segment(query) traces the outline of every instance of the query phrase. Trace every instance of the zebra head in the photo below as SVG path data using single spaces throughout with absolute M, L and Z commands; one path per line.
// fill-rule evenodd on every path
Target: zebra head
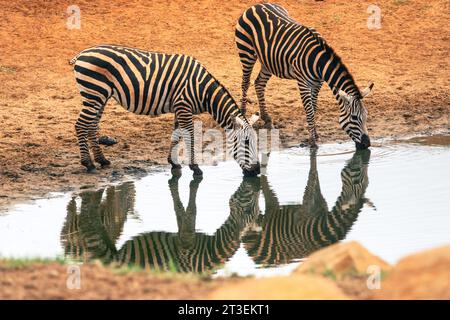
M 228 146 L 231 146 L 231 153 L 233 157 L 238 163 L 242 169 L 244 176 L 257 176 L 260 172 L 260 164 L 258 160 L 257 145 L 257 136 L 255 131 L 251 125 L 259 119 L 259 113 L 255 113 L 249 120 L 239 113 L 232 116 L 232 126 L 228 131 L 226 129 Z
M 339 122 L 342 128 L 352 139 L 355 143 L 356 149 L 367 149 L 371 145 L 366 124 L 368 113 L 362 102 L 363 98 L 367 96 L 371 91 L 374 84 L 370 82 L 369 86 L 362 91 L 360 96 L 349 94 L 341 90 L 338 93 L 343 103 L 343 111 L 340 116 Z

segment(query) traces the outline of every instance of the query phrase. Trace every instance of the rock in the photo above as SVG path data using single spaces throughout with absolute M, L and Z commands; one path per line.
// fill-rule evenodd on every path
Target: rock
M 309 144 L 305 142 L 303 142 L 299 144 L 299 147 L 304 148 L 308 147 Z
M 98 138 L 98 143 L 102 145 L 110 146 L 118 143 L 117 140 L 117 139 L 107 136 L 102 136 Z
M 309 256 L 305 262 L 300 265 L 296 272 L 299 273 L 314 273 L 316 274 L 330 276 L 337 279 L 340 279 L 346 275 L 358 275 L 367 274 L 369 266 L 374 265 L 378 266 L 382 272 L 387 271 L 391 268 L 391 266 L 378 257 L 372 254 L 360 244 L 357 242 L 353 241 L 351 242 L 339 243 L 327 247 L 316 252 Z
M 443 247 L 432 249 L 408 256 L 400 260 L 393 268 L 386 278 L 381 284 L 381 289 L 376 291 L 375 298 L 382 299 L 450 299 L 450 246 Z
M 279 300 L 284 299 L 289 300 L 312 299 L 338 299 L 340 300 L 349 299 L 338 287 L 333 281 L 319 276 L 311 275 L 297 275 L 299 274 L 285 277 L 274 277 L 258 279 L 249 279 L 226 285 L 218 289 L 211 294 L 210 299 L 239 300 Z

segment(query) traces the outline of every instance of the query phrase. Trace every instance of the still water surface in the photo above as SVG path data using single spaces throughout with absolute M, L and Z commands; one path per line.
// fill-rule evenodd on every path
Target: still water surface
M 189 169 L 184 170 L 181 179 L 172 178 L 168 172 L 155 173 L 139 180 L 111 186 L 99 190 L 63 195 L 55 198 L 38 200 L 31 204 L 19 205 L 0 215 L 0 257 L 61 257 L 77 261 L 99 259 L 106 263 L 136 264 L 147 268 L 187 272 L 204 272 L 217 276 L 234 274 L 263 276 L 288 273 L 312 252 L 339 241 L 357 240 L 374 253 L 393 264 L 401 257 L 424 249 L 450 243 L 450 136 L 439 136 L 430 138 L 416 138 L 404 143 L 393 143 L 373 148 L 369 151 L 354 152 L 352 144 L 336 144 L 322 145 L 316 153 L 304 148 L 293 148 L 270 154 L 266 177 L 242 179 L 238 166 L 233 162 L 225 162 L 213 167 L 204 167 L 204 179 L 193 179 Z

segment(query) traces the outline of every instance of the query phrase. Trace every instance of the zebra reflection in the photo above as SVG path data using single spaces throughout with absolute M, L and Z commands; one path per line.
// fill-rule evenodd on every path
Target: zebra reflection
M 118 261 L 130 265 L 138 265 L 144 268 L 182 272 L 204 273 L 215 270 L 222 265 L 236 252 L 240 245 L 241 235 L 247 225 L 256 218 L 258 213 L 257 209 L 258 189 L 257 178 L 244 179 L 238 189 L 229 200 L 230 215 L 220 228 L 212 236 L 196 231 L 195 225 L 196 217 L 196 195 L 201 179 L 195 178 L 191 181 L 188 205 L 185 209 L 179 196 L 178 187 L 178 177 L 174 177 L 169 180 L 169 185 L 172 196 L 174 208 L 177 217 L 178 233 L 162 232 L 151 232 L 135 237 L 123 245 L 118 254 Z
M 368 184 L 368 177 L 367 173 L 370 156 L 370 150 L 356 151 L 341 172 L 342 187 L 341 192 L 332 209 L 330 211 L 321 192 L 317 167 L 317 160 L 316 151 L 312 149 L 310 156 L 310 169 L 306 187 L 301 204 L 280 205 L 276 195 L 271 188 L 265 175 L 260 178 L 261 187 L 265 201 L 265 215 L 259 215 L 256 221 L 259 232 L 249 232 L 242 238 L 248 254 L 257 264 L 270 265 L 275 265 L 287 263 L 295 259 L 300 259 L 321 248 L 343 240 L 356 220 L 364 204 L 369 201 L 364 197 Z
M 122 202 L 106 198 L 102 200 L 102 191 L 96 192 L 86 192 L 81 194 L 81 212 L 77 214 L 76 203 L 73 199 L 68 207 L 68 214 L 65 225 L 62 231 L 62 237 L 67 255 L 76 256 L 81 260 L 99 259 L 106 263 L 114 262 L 122 265 L 139 266 L 147 269 L 182 272 L 207 273 L 215 270 L 224 264 L 239 248 L 242 235 L 246 229 L 258 216 L 259 178 L 244 178 L 238 189 L 229 199 L 230 215 L 220 228 L 213 235 L 197 232 L 195 227 L 197 210 L 196 205 L 196 198 L 198 189 L 201 182 L 201 177 L 196 177 L 190 182 L 188 206 L 185 208 L 179 196 L 178 183 L 179 177 L 174 176 L 168 182 L 173 202 L 178 228 L 177 233 L 158 231 L 145 233 L 134 237 L 117 250 L 115 244 L 118 238 L 116 230 L 122 231 L 126 218 L 126 214 L 131 208 L 123 207 L 124 211 L 108 211 L 116 213 L 117 219 L 103 219 L 104 212 L 101 208 L 110 206 L 104 204 L 105 201 Z M 115 194 L 120 197 L 120 193 L 107 190 L 107 194 Z M 134 188 L 127 189 L 134 195 Z M 108 230 L 115 231 L 109 234 Z
M 129 214 L 133 214 L 135 198 L 135 189 L 133 183 L 127 182 L 117 187 L 113 186 L 93 192 L 87 191 L 80 194 L 81 204 L 77 209 L 76 197 L 72 198 L 67 207 L 67 216 L 61 234 L 61 240 L 67 257 L 77 261 L 86 261 L 94 259 L 100 259 L 105 262 L 110 262 L 115 259 L 117 252 L 115 247 L 115 243 L 121 235 L 125 223 Z
M 135 188 L 131 183 L 94 192 L 80 193 L 81 205 L 78 209 L 76 199 L 72 199 L 67 208 L 68 214 L 62 232 L 62 240 L 66 255 L 84 261 L 99 259 L 103 262 L 134 266 L 155 270 L 200 273 L 211 273 L 218 269 L 235 254 L 242 244 L 250 257 L 257 265 L 276 265 L 288 263 L 293 260 L 303 258 L 316 250 L 344 239 L 356 220 L 364 204 L 368 201 L 364 196 L 369 182 L 367 174 L 370 150 L 357 151 L 341 171 L 342 190 L 333 207 L 330 211 L 321 191 L 318 174 L 316 152 L 312 150 L 310 156 L 310 166 L 306 189 L 301 203 L 284 205 L 280 204 L 265 175 L 258 177 L 244 179 L 229 200 L 230 213 L 227 219 L 213 235 L 196 231 L 196 222 L 197 210 L 196 201 L 198 190 L 201 186 L 202 177 L 196 177 L 190 182 L 188 202 L 186 208 L 180 199 L 178 177 L 174 176 L 167 182 L 172 198 L 178 228 L 177 232 L 154 231 L 137 235 L 117 249 L 116 244 L 126 221 L 134 211 Z M 264 214 L 260 211 L 259 200 L 261 193 L 265 203 Z

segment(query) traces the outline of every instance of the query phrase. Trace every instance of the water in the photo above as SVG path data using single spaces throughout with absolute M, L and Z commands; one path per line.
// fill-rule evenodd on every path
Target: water
M 233 162 L 225 162 L 213 167 L 204 167 L 204 180 L 193 179 L 189 169 L 184 169 L 181 179 L 172 178 L 168 172 L 155 173 L 137 181 L 110 186 L 104 189 L 39 200 L 31 204 L 18 205 L 0 216 L 0 257 L 63 257 L 72 261 L 84 261 L 99 259 L 106 263 L 138 264 L 143 267 L 162 270 L 200 272 L 220 276 L 233 274 L 261 276 L 287 274 L 312 252 L 339 241 L 357 240 L 374 253 L 391 263 L 406 255 L 420 250 L 450 243 L 450 136 L 439 136 L 374 147 L 369 151 L 354 152 L 352 144 L 322 145 L 315 154 L 304 148 L 294 148 L 270 154 L 267 177 L 242 179 L 238 166 Z

